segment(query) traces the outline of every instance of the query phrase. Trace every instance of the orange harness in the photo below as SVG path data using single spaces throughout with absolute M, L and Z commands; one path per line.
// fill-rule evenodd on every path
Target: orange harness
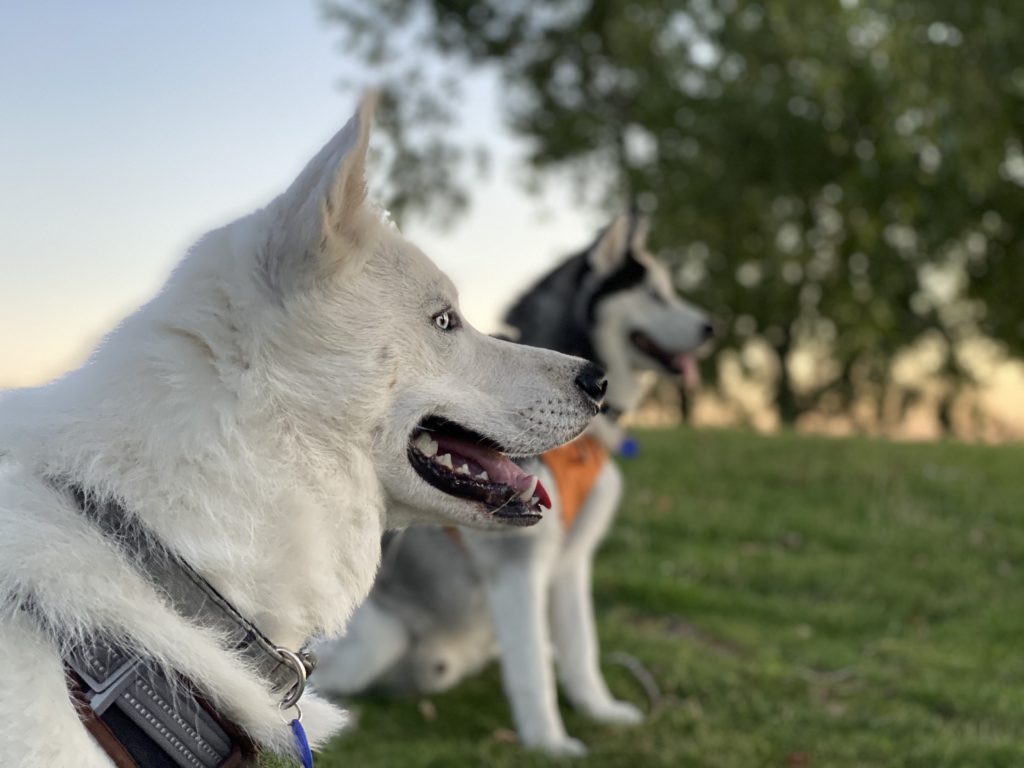
M 576 440 L 543 454 L 541 458 L 554 477 L 561 506 L 561 517 L 564 530 L 569 531 L 577 517 L 584 502 L 592 490 L 599 475 L 609 457 L 607 449 L 596 437 L 585 435 Z

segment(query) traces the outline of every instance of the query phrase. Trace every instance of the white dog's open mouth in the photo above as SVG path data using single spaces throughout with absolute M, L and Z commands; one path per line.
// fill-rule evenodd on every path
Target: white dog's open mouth
M 695 357 L 691 352 L 673 353 L 664 349 L 646 334 L 640 331 L 633 331 L 630 335 L 630 341 L 641 353 L 657 362 L 670 373 L 682 376 L 687 386 L 694 386 L 700 383 L 700 374 Z
M 408 454 L 410 464 L 427 483 L 447 494 L 485 505 L 496 519 L 512 525 L 527 526 L 538 522 L 542 517 L 541 507 L 551 508 L 550 498 L 536 476 L 526 473 L 512 461 L 495 441 L 440 417 L 427 417 L 412 433 Z

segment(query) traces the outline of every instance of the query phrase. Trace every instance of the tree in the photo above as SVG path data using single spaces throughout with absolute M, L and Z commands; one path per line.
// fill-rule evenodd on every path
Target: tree
M 942 334 L 953 346 L 969 334 L 986 333 L 1015 353 L 1024 352 L 1024 318 L 1018 293 L 1024 279 L 1024 64 L 1018 43 L 1024 33 L 1024 6 L 1016 0 L 970 3 L 948 0 L 761 0 L 545 0 L 529 3 L 494 0 L 399 0 L 365 5 L 334 0 L 326 6 L 328 17 L 347 28 L 349 48 L 378 66 L 390 67 L 391 175 L 403 178 L 398 208 L 440 207 L 450 217 L 465 203 L 457 150 L 446 141 L 443 123 L 454 115 L 460 70 L 492 66 L 507 89 L 504 118 L 515 133 L 530 140 L 529 164 L 536 179 L 568 170 L 582 183 L 602 188 L 594 203 L 611 212 L 633 205 L 650 215 L 654 237 L 677 265 L 681 288 L 722 317 L 727 347 L 758 336 L 787 361 L 796 347 L 816 344 L 832 363 L 811 387 L 801 387 L 784 375 L 777 396 L 783 418 L 791 419 L 826 390 L 848 400 L 857 380 L 885 381 L 893 354 L 928 330 Z M 442 72 L 434 86 L 424 81 L 426 71 Z M 409 53 L 429 51 L 431 67 Z M 956 376 L 956 355 L 949 354 L 950 373 Z

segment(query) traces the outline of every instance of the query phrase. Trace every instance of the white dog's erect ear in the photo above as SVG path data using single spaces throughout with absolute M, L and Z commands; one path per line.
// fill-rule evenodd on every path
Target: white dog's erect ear
M 334 158 L 333 167 L 327 167 L 326 184 L 322 191 L 325 208 L 325 234 L 334 233 L 354 238 L 358 237 L 357 228 L 358 214 L 363 210 L 367 195 L 367 188 L 365 170 L 370 134 L 378 99 L 377 93 L 371 91 L 364 95 L 357 111 L 338 135 L 348 134 Z
M 362 239 L 362 228 L 374 218 L 367 213 L 365 167 L 371 126 L 377 102 L 377 94 L 369 91 L 363 98 L 357 111 L 344 126 L 313 158 L 286 191 L 270 205 L 280 228 L 272 240 L 272 256 L 278 262 L 272 270 L 275 283 L 280 283 L 284 271 L 293 266 L 308 265 L 312 256 L 321 274 L 331 271 L 340 265 Z
M 631 221 L 628 215 L 619 215 L 613 221 L 603 232 L 595 245 L 591 249 L 589 259 L 592 267 L 600 275 L 609 274 L 622 264 L 629 248 L 631 229 Z

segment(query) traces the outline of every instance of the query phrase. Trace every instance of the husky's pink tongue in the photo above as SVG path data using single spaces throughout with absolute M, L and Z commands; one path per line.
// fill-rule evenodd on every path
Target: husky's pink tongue
M 538 497 L 540 505 L 550 509 L 552 504 L 548 494 L 538 478 L 525 472 L 504 454 L 476 443 L 435 432 L 432 436 L 437 443 L 439 454 L 450 453 L 457 466 L 457 456 L 473 461 L 486 471 L 490 482 L 507 486 L 520 493 L 531 491 L 531 496 Z
M 683 382 L 686 389 L 691 390 L 698 388 L 701 384 L 701 375 L 695 357 L 689 353 L 684 353 L 676 356 L 674 359 L 675 366 L 680 370 Z

